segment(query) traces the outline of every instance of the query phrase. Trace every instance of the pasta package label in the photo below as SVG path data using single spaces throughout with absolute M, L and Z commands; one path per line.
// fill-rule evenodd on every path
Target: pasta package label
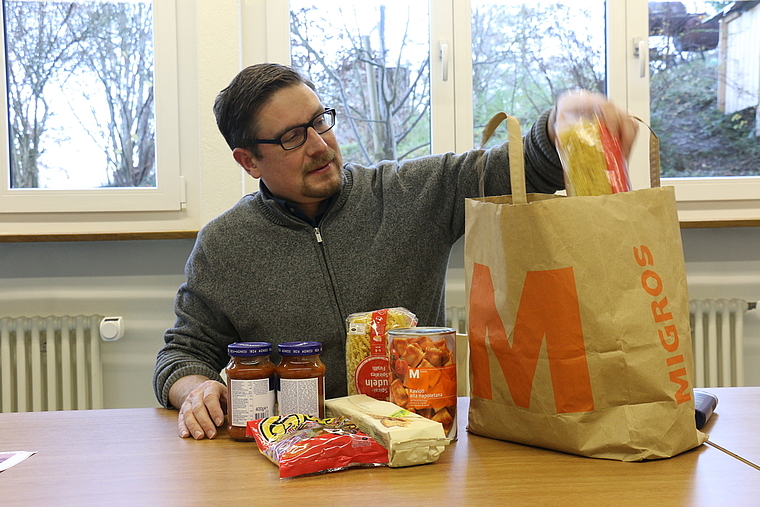
M 385 401 L 389 400 L 390 374 L 387 345 L 387 332 L 391 329 L 414 326 L 416 322 L 416 316 L 404 308 L 399 307 L 352 314 L 347 319 L 347 331 L 346 358 L 348 395 L 364 394 L 376 399 Z
M 448 437 L 456 440 L 457 422 L 457 381 L 455 347 L 456 331 L 451 328 L 418 327 L 414 328 L 392 330 L 389 334 L 389 352 L 391 367 L 390 401 L 405 409 L 442 424 Z
M 582 196 L 605 195 L 632 190 L 628 174 L 626 161 L 623 156 L 619 140 L 609 132 L 604 122 L 595 116 L 587 117 L 583 116 L 575 118 L 558 120 L 557 129 L 557 148 L 562 163 L 568 196 Z

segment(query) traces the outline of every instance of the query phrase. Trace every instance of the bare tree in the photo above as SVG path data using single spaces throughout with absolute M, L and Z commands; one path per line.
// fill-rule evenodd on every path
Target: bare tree
M 407 20 L 398 53 L 391 55 L 387 47 L 387 31 L 384 7 L 380 7 L 376 27 L 380 47 L 371 47 L 368 35 L 348 26 L 336 27 L 333 20 L 323 19 L 318 9 L 310 8 L 291 13 L 291 33 L 293 41 L 293 63 L 316 82 L 324 98 L 337 102 L 349 124 L 349 132 L 342 141 L 348 156 L 360 157 L 367 163 L 384 159 L 402 159 L 429 147 L 429 137 L 418 138 L 414 134 L 424 120 L 429 118 L 430 97 L 429 90 L 429 60 L 426 55 L 415 68 L 411 68 L 407 54 L 410 28 L 413 20 Z M 323 50 L 325 40 L 341 40 L 342 48 L 328 57 Z
M 43 152 L 47 123 L 53 113 L 53 109 L 45 92 L 49 84 L 73 69 L 75 45 L 87 35 L 83 32 L 75 33 L 70 31 L 69 22 L 79 10 L 79 4 L 10 1 L 6 3 L 5 13 L 7 58 L 7 91 L 11 145 L 10 155 L 12 188 L 39 188 L 39 160 Z
M 82 72 L 95 74 L 105 98 L 103 103 L 90 102 L 90 112 L 98 125 L 98 129 L 88 128 L 88 133 L 95 141 L 104 146 L 107 162 L 109 186 L 126 187 L 155 186 L 155 134 L 152 7 L 147 3 L 98 3 L 90 4 L 91 9 L 78 22 L 88 27 L 88 31 L 98 35 L 81 40 L 79 56 Z M 102 118 L 101 111 L 107 111 L 106 117 Z M 89 98 L 85 89 L 85 98 Z
M 477 134 L 495 112 L 503 110 L 519 118 L 524 127 L 529 127 L 531 121 L 553 104 L 558 94 L 570 88 L 581 88 L 604 92 L 605 85 L 602 55 L 586 31 L 577 31 L 571 21 L 571 8 L 560 4 L 531 5 L 526 3 L 518 6 L 496 5 L 473 9 L 472 34 L 473 56 L 473 85 L 475 129 Z

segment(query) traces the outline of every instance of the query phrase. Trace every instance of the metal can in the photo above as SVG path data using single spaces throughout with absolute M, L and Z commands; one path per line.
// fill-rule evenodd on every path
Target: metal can
M 322 351 L 322 343 L 314 341 L 304 341 L 300 342 L 288 342 L 279 344 L 278 349 L 281 359 L 276 368 L 278 380 L 278 409 L 279 415 L 304 414 L 320 418 L 324 418 L 325 376 L 326 368 L 319 357 Z
M 235 440 L 253 441 L 252 437 L 246 437 L 246 427 L 248 421 L 265 418 L 275 415 L 275 366 L 270 359 L 272 345 L 267 342 L 238 342 L 228 345 L 228 353 L 230 360 L 226 368 L 228 388 L 228 435 Z
M 442 424 L 448 438 L 456 439 L 457 428 L 456 330 L 452 328 L 440 327 L 413 327 L 392 329 L 388 331 L 388 348 L 391 371 L 390 400 L 394 404 Z

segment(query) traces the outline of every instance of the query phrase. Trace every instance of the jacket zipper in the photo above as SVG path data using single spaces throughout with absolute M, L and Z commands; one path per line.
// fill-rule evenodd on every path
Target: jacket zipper
M 319 227 L 314 227 L 314 231 L 317 243 L 318 243 L 327 272 L 332 290 L 335 303 L 338 310 L 338 315 L 342 317 L 343 313 L 338 299 L 337 293 L 331 271 L 329 267 L 325 253 L 324 244 L 322 236 Z M 344 324 L 341 322 L 341 326 Z

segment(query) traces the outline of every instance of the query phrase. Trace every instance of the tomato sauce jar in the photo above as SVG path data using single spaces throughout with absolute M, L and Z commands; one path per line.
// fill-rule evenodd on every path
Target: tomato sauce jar
M 270 359 L 272 344 L 265 342 L 238 342 L 228 345 L 228 353 L 230 360 L 226 368 L 228 391 L 228 434 L 232 439 L 246 441 L 254 441 L 253 437 L 246 437 L 246 427 L 248 421 L 270 417 L 275 415 L 275 366 Z
M 326 369 L 320 358 L 322 350 L 322 343 L 313 341 L 284 342 L 278 345 L 278 351 L 282 359 L 276 367 L 276 371 L 278 379 L 278 415 L 303 414 L 324 418 L 325 374 Z

